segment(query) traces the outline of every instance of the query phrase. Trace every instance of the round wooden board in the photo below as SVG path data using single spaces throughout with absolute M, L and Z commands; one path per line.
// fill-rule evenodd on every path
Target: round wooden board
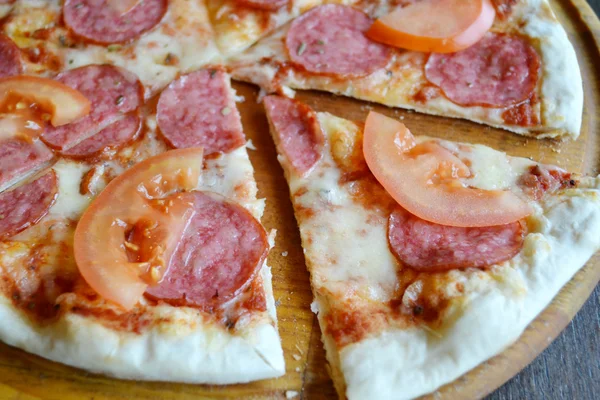
M 20 400 L 41 399 L 129 399 L 284 398 L 295 393 L 307 399 L 335 398 L 335 392 L 328 376 L 318 325 L 310 309 L 312 297 L 298 232 L 282 171 L 276 159 L 275 149 L 270 137 L 262 106 L 256 103 L 257 89 L 250 85 L 236 83 L 235 87 L 246 100 L 240 107 L 246 133 L 258 150 L 250 152 L 261 196 L 267 198 L 267 207 L 263 222 L 267 229 L 278 229 L 277 244 L 268 258 L 273 270 L 273 286 L 278 307 L 279 327 L 286 359 L 287 373 L 281 378 L 242 385 L 212 386 L 120 381 L 90 374 L 45 360 L 0 343 L 0 399 Z M 401 118 L 414 133 L 489 145 L 515 156 L 531 157 L 540 162 L 559 165 L 573 172 L 597 175 L 600 171 L 600 141 L 596 135 L 600 125 L 596 111 L 600 101 L 600 71 L 599 59 L 600 22 L 584 0 L 552 0 L 553 9 L 564 26 L 577 52 L 584 83 L 585 99 L 582 133 L 577 142 L 538 141 L 524 138 L 510 133 L 464 121 L 428 116 L 364 103 L 322 93 L 299 93 L 297 97 L 320 111 L 327 111 L 345 118 L 363 120 L 370 108 Z M 600 256 L 596 255 L 561 291 L 553 301 L 535 320 L 513 346 L 425 399 L 446 399 L 482 398 L 515 375 L 549 345 L 571 320 L 600 280 Z

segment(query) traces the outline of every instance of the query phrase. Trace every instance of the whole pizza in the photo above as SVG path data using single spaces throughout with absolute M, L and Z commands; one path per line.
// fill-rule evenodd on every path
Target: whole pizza
M 272 278 L 284 280 L 266 264 L 269 252 L 281 238 L 260 223 L 270 199 L 260 198 L 239 110 L 245 100 L 231 87 L 231 78 L 259 85 L 265 115 L 289 189 L 314 296 L 311 309 L 317 314 L 332 379 L 341 399 L 411 399 L 437 390 L 510 346 L 600 246 L 600 178 L 573 174 L 559 167 L 509 155 L 486 146 L 430 137 L 397 119 L 372 111 L 365 120 L 351 121 L 310 107 L 294 98 L 295 90 L 317 90 L 433 115 L 465 119 L 539 139 L 576 140 L 580 133 L 583 104 L 582 82 L 575 51 L 546 0 L 63 0 L 0 0 L 0 341 L 48 359 L 121 379 L 231 385 L 285 375 L 284 354 L 278 330 Z

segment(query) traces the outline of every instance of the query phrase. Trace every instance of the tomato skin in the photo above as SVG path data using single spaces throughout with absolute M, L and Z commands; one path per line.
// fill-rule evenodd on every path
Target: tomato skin
M 34 105 L 43 112 L 51 115 L 50 121 L 53 126 L 60 126 L 70 123 L 87 115 L 90 111 L 91 103 L 82 93 L 66 85 L 54 80 L 50 79 L 32 76 L 19 75 L 0 79 L 0 112 L 9 113 L 14 113 L 19 111 L 15 103 L 22 101 L 29 107 Z
M 490 0 L 426 0 L 419 2 L 413 3 L 376 20 L 366 34 L 372 40 L 404 49 L 423 52 L 450 53 L 459 51 L 469 47 L 479 41 L 492 26 L 495 18 L 495 9 Z
M 466 187 L 460 179 L 470 177 L 470 170 L 463 162 L 446 149 L 432 140 L 418 144 L 412 134 L 401 122 L 375 112 L 370 112 L 366 121 L 363 142 L 363 152 L 369 168 L 378 181 L 398 204 L 411 213 L 425 220 L 443 225 L 465 227 L 479 227 L 501 225 L 517 221 L 532 213 L 528 204 L 510 191 L 492 190 L 484 190 Z
M 143 295 L 149 283 L 157 282 L 161 279 L 193 211 L 187 203 L 179 200 L 176 192 L 196 189 L 202 170 L 203 148 L 172 150 L 138 163 L 110 182 L 84 213 L 76 228 L 74 244 L 75 259 L 80 272 L 89 285 L 104 298 L 120 305 L 126 309 L 131 309 Z M 145 236 L 143 241 L 132 243 L 131 238 Z

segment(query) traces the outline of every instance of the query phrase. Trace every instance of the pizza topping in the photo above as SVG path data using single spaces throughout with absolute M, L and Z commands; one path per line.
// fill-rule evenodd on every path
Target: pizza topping
M 324 138 L 315 112 L 308 106 L 295 100 L 275 95 L 264 98 L 265 108 L 269 119 L 277 134 L 276 141 L 280 150 L 287 158 L 295 170 L 302 175 L 307 174 L 321 158 L 324 142 Z
M 459 268 L 483 267 L 499 263 L 513 258 L 522 248 L 525 234 L 524 224 L 518 221 L 502 225 L 483 227 L 466 227 L 446 226 L 424 220 L 398 207 L 389 217 L 388 236 L 390 248 L 395 256 L 405 265 L 419 271 L 426 272 L 436 272 Z
M 62 83 L 49 79 L 31 76 L 20 75 L 0 79 L 0 112 L 6 113 L 27 114 L 26 117 L 49 119 L 51 124 L 55 127 L 64 125 L 81 118 L 88 114 L 90 110 L 90 103 L 84 94 Z
M 370 112 L 366 122 L 363 143 L 364 156 L 371 171 L 378 181 L 399 204 L 411 213 L 425 220 L 443 225 L 469 227 L 482 227 L 506 224 L 520 220 L 531 213 L 529 205 L 512 192 L 499 190 L 485 190 L 467 187 L 461 179 L 470 177 L 470 170 L 460 159 L 434 141 L 428 141 L 418 144 L 409 130 L 400 122 L 375 112 Z
M 4 240 L 16 234 L 37 223 L 41 218 L 45 216 L 50 208 L 54 203 L 56 199 L 58 191 L 58 180 L 54 170 L 31 182 L 9 191 L 0 194 L 0 240 Z
M 425 67 L 426 79 L 441 88 L 447 98 L 458 105 L 468 106 L 507 107 L 525 101 L 531 96 L 537 85 L 540 60 L 536 51 L 525 39 L 514 35 L 488 33 L 484 38 L 468 49 L 452 54 L 431 54 Z
M 0 34 L 0 78 L 21 74 L 22 66 L 20 55 L 20 50 L 12 40 L 4 35 Z
M 363 12 L 347 6 L 330 4 L 317 7 L 307 12 L 295 20 L 291 25 L 285 41 L 290 59 L 295 64 L 312 73 L 325 74 L 348 77 L 355 77 L 368 75 L 385 67 L 388 63 L 392 54 L 391 49 L 384 45 L 372 41 L 363 34 L 372 24 L 371 19 Z
M 142 296 L 149 284 L 155 284 L 161 280 L 193 213 L 193 207 L 185 196 L 171 195 L 177 191 L 193 190 L 197 186 L 202 170 L 202 148 L 192 148 L 169 151 L 140 162 L 111 181 L 92 203 L 80 219 L 75 234 L 74 251 L 78 269 L 88 284 L 105 299 L 116 303 L 126 309 L 131 309 Z
M 534 165 L 524 174 L 520 178 L 518 183 L 525 193 L 535 200 L 541 200 L 546 194 L 555 192 L 559 190 L 576 187 L 577 181 L 572 178 L 570 173 L 557 167 L 551 167 L 540 165 Z
M 367 33 L 368 37 L 379 42 L 413 51 L 447 53 L 459 51 L 471 46 L 481 39 L 494 23 L 495 11 L 490 0 L 422 0 L 424 1 L 413 2 L 404 7 L 399 8 L 379 19 L 371 26 Z
M 245 144 L 245 139 L 239 113 L 235 105 L 235 99 L 230 84 L 228 75 L 223 70 L 212 70 L 204 69 L 185 75 L 174 81 L 161 93 L 157 108 L 157 122 L 163 136 L 172 147 L 183 148 L 202 146 L 206 155 L 218 152 L 230 152 Z
M 270 11 L 275 11 L 279 9 L 288 4 L 289 0 L 236 0 L 238 4 L 258 9 Z
M 189 305 L 202 307 L 208 309 L 221 305 L 241 293 L 252 281 L 261 267 L 267 255 L 269 247 L 266 232 L 260 223 L 244 207 L 226 200 L 221 196 L 213 193 L 197 191 L 178 195 L 193 206 L 194 214 L 171 261 L 167 272 L 158 285 L 149 287 L 146 293 L 152 297 L 180 305 Z
M 124 114 L 135 110 L 143 103 L 143 89 L 137 77 L 125 70 L 116 67 L 105 65 L 90 65 L 65 72 L 58 76 L 58 81 L 81 92 L 91 103 L 91 112 L 86 117 L 67 125 L 56 128 L 50 128 L 42 135 L 42 139 L 51 147 L 65 151 L 70 149 L 123 117 Z
M 75 158 L 85 158 L 98 156 L 105 151 L 109 149 L 116 149 L 124 146 L 129 143 L 139 134 L 141 127 L 141 121 L 139 117 L 136 113 L 131 113 L 124 118 L 110 125 L 94 135 L 68 150 L 60 153 L 65 156 Z
M 115 6 L 116 1 L 110 1 L 108 8 L 105 0 L 65 0 L 63 7 L 63 16 L 65 24 L 77 35 L 92 42 L 102 44 L 120 43 L 132 40 L 156 26 L 161 20 L 167 10 L 168 4 L 167 0 L 122 1 L 120 5 Z

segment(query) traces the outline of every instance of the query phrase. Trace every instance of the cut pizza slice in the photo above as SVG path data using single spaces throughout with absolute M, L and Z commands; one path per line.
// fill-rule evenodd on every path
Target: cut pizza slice
M 466 25 L 467 43 L 446 32 L 447 37 L 428 37 L 417 28 L 428 31 L 436 27 L 454 27 L 461 24 L 462 9 L 451 0 L 429 1 L 411 2 L 395 12 L 415 7 L 419 9 L 405 17 L 413 23 L 402 25 L 407 31 L 415 30 L 419 33 L 402 32 L 381 22 L 389 15 L 395 18 L 386 2 L 360 2 L 356 8 L 340 5 L 325 5 L 312 9 L 263 39 L 243 53 L 232 58 L 229 63 L 233 78 L 257 84 L 266 91 L 290 94 L 290 89 L 316 89 L 425 113 L 466 119 L 538 138 L 549 137 L 578 137 L 580 130 L 583 102 L 582 81 L 575 52 L 564 31 L 545 0 L 495 1 L 495 8 L 486 0 L 471 3 L 487 5 L 493 18 L 484 16 L 492 28 L 479 20 Z M 408 37 L 404 43 L 454 53 L 433 53 L 392 47 L 381 42 L 401 44 Z M 443 13 L 436 9 L 445 4 L 448 9 Z M 374 24 L 375 18 L 383 17 Z
M 19 175 L 18 181 L 0 195 L 0 340 L 40 356 L 90 371 L 127 379 L 222 384 L 243 382 L 280 376 L 286 371 L 277 326 L 270 271 L 265 261 L 274 239 L 260 223 L 265 201 L 257 198 L 257 189 L 229 76 L 220 69 L 202 69 L 176 79 L 160 95 L 158 101 L 144 105 L 139 82 L 132 73 L 113 66 L 92 65 L 64 72 L 53 83 L 68 93 L 78 93 L 88 99 L 89 112 L 60 126 L 45 126 L 37 133 L 54 164 L 39 171 L 38 162 L 25 166 L 34 172 Z M 27 159 L 29 148 L 13 148 L 14 154 L 0 153 L 0 166 L 6 157 Z M 21 116 L 22 108 L 9 111 Z
M 600 178 L 576 177 L 559 168 L 508 155 L 485 146 L 415 136 L 400 122 L 372 111 L 364 125 L 315 111 L 295 100 L 273 95 L 264 99 L 271 130 L 289 186 L 314 295 L 313 311 L 317 312 L 333 380 L 341 399 L 409 399 L 435 391 L 500 352 L 517 340 L 526 327 L 600 247 Z

